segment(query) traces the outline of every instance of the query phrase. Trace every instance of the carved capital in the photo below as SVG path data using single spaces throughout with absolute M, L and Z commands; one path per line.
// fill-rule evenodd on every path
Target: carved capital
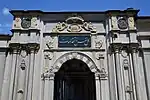
M 20 48 L 20 44 L 18 43 L 11 43 L 10 45 L 9 43 L 10 51 L 11 49 L 12 53 L 16 53 L 14 54 L 19 53 Z
M 112 52 L 119 53 L 120 53 L 120 52 L 122 48 L 122 44 L 120 43 L 113 43 L 115 44 L 111 44 L 111 46 Z
M 48 73 L 43 73 L 41 76 L 42 79 L 45 80 L 53 80 L 55 76 L 55 75 L 56 74 L 52 73 L 46 72 Z
M 108 77 L 108 75 L 105 69 L 105 68 L 100 69 L 102 70 L 98 70 L 100 71 L 95 74 L 97 78 L 98 77 L 100 78 L 98 79 L 106 80 Z
M 130 43 L 129 49 L 130 47 L 130 52 L 134 53 L 138 52 L 139 48 L 139 44 L 137 43 Z
M 28 43 L 28 48 L 31 54 L 32 53 L 33 53 L 37 51 L 38 49 L 39 51 L 39 44 L 35 43 Z

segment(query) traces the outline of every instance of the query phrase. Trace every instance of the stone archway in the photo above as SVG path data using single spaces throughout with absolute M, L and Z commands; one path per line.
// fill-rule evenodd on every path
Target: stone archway
M 62 65 L 62 64 L 68 60 L 75 59 L 80 60 L 87 64 L 88 68 L 89 67 L 91 71 L 92 72 L 96 73 L 100 71 L 99 70 L 94 62 L 90 57 L 85 54 L 77 52 L 70 52 L 68 53 L 67 53 L 58 58 L 55 62 L 52 67 L 49 71 L 53 73 L 58 71 Z

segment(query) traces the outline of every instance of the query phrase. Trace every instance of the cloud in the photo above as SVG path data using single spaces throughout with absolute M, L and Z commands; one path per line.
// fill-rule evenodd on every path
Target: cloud
M 9 9 L 7 8 L 3 8 L 2 12 L 4 16 L 5 15 L 9 15 Z

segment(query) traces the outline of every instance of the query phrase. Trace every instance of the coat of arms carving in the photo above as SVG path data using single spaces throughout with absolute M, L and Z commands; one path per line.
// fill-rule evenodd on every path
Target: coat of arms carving
M 96 29 L 92 24 L 91 22 L 85 22 L 81 16 L 73 15 L 75 16 L 69 17 L 68 20 L 67 18 L 65 22 L 58 22 L 57 24 L 52 30 L 53 33 L 59 33 L 65 30 L 69 32 L 73 32 L 71 33 L 75 32 L 79 32 L 83 30 L 93 32 L 91 33 L 96 33 Z

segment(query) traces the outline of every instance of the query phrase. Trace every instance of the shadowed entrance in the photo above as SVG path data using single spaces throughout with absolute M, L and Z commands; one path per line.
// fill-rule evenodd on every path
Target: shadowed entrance
M 54 100 L 96 100 L 95 80 L 94 73 L 90 71 L 89 67 L 82 61 L 81 60 L 73 59 L 65 62 L 61 67 L 58 72 L 55 73 L 55 77 L 54 92 Z

